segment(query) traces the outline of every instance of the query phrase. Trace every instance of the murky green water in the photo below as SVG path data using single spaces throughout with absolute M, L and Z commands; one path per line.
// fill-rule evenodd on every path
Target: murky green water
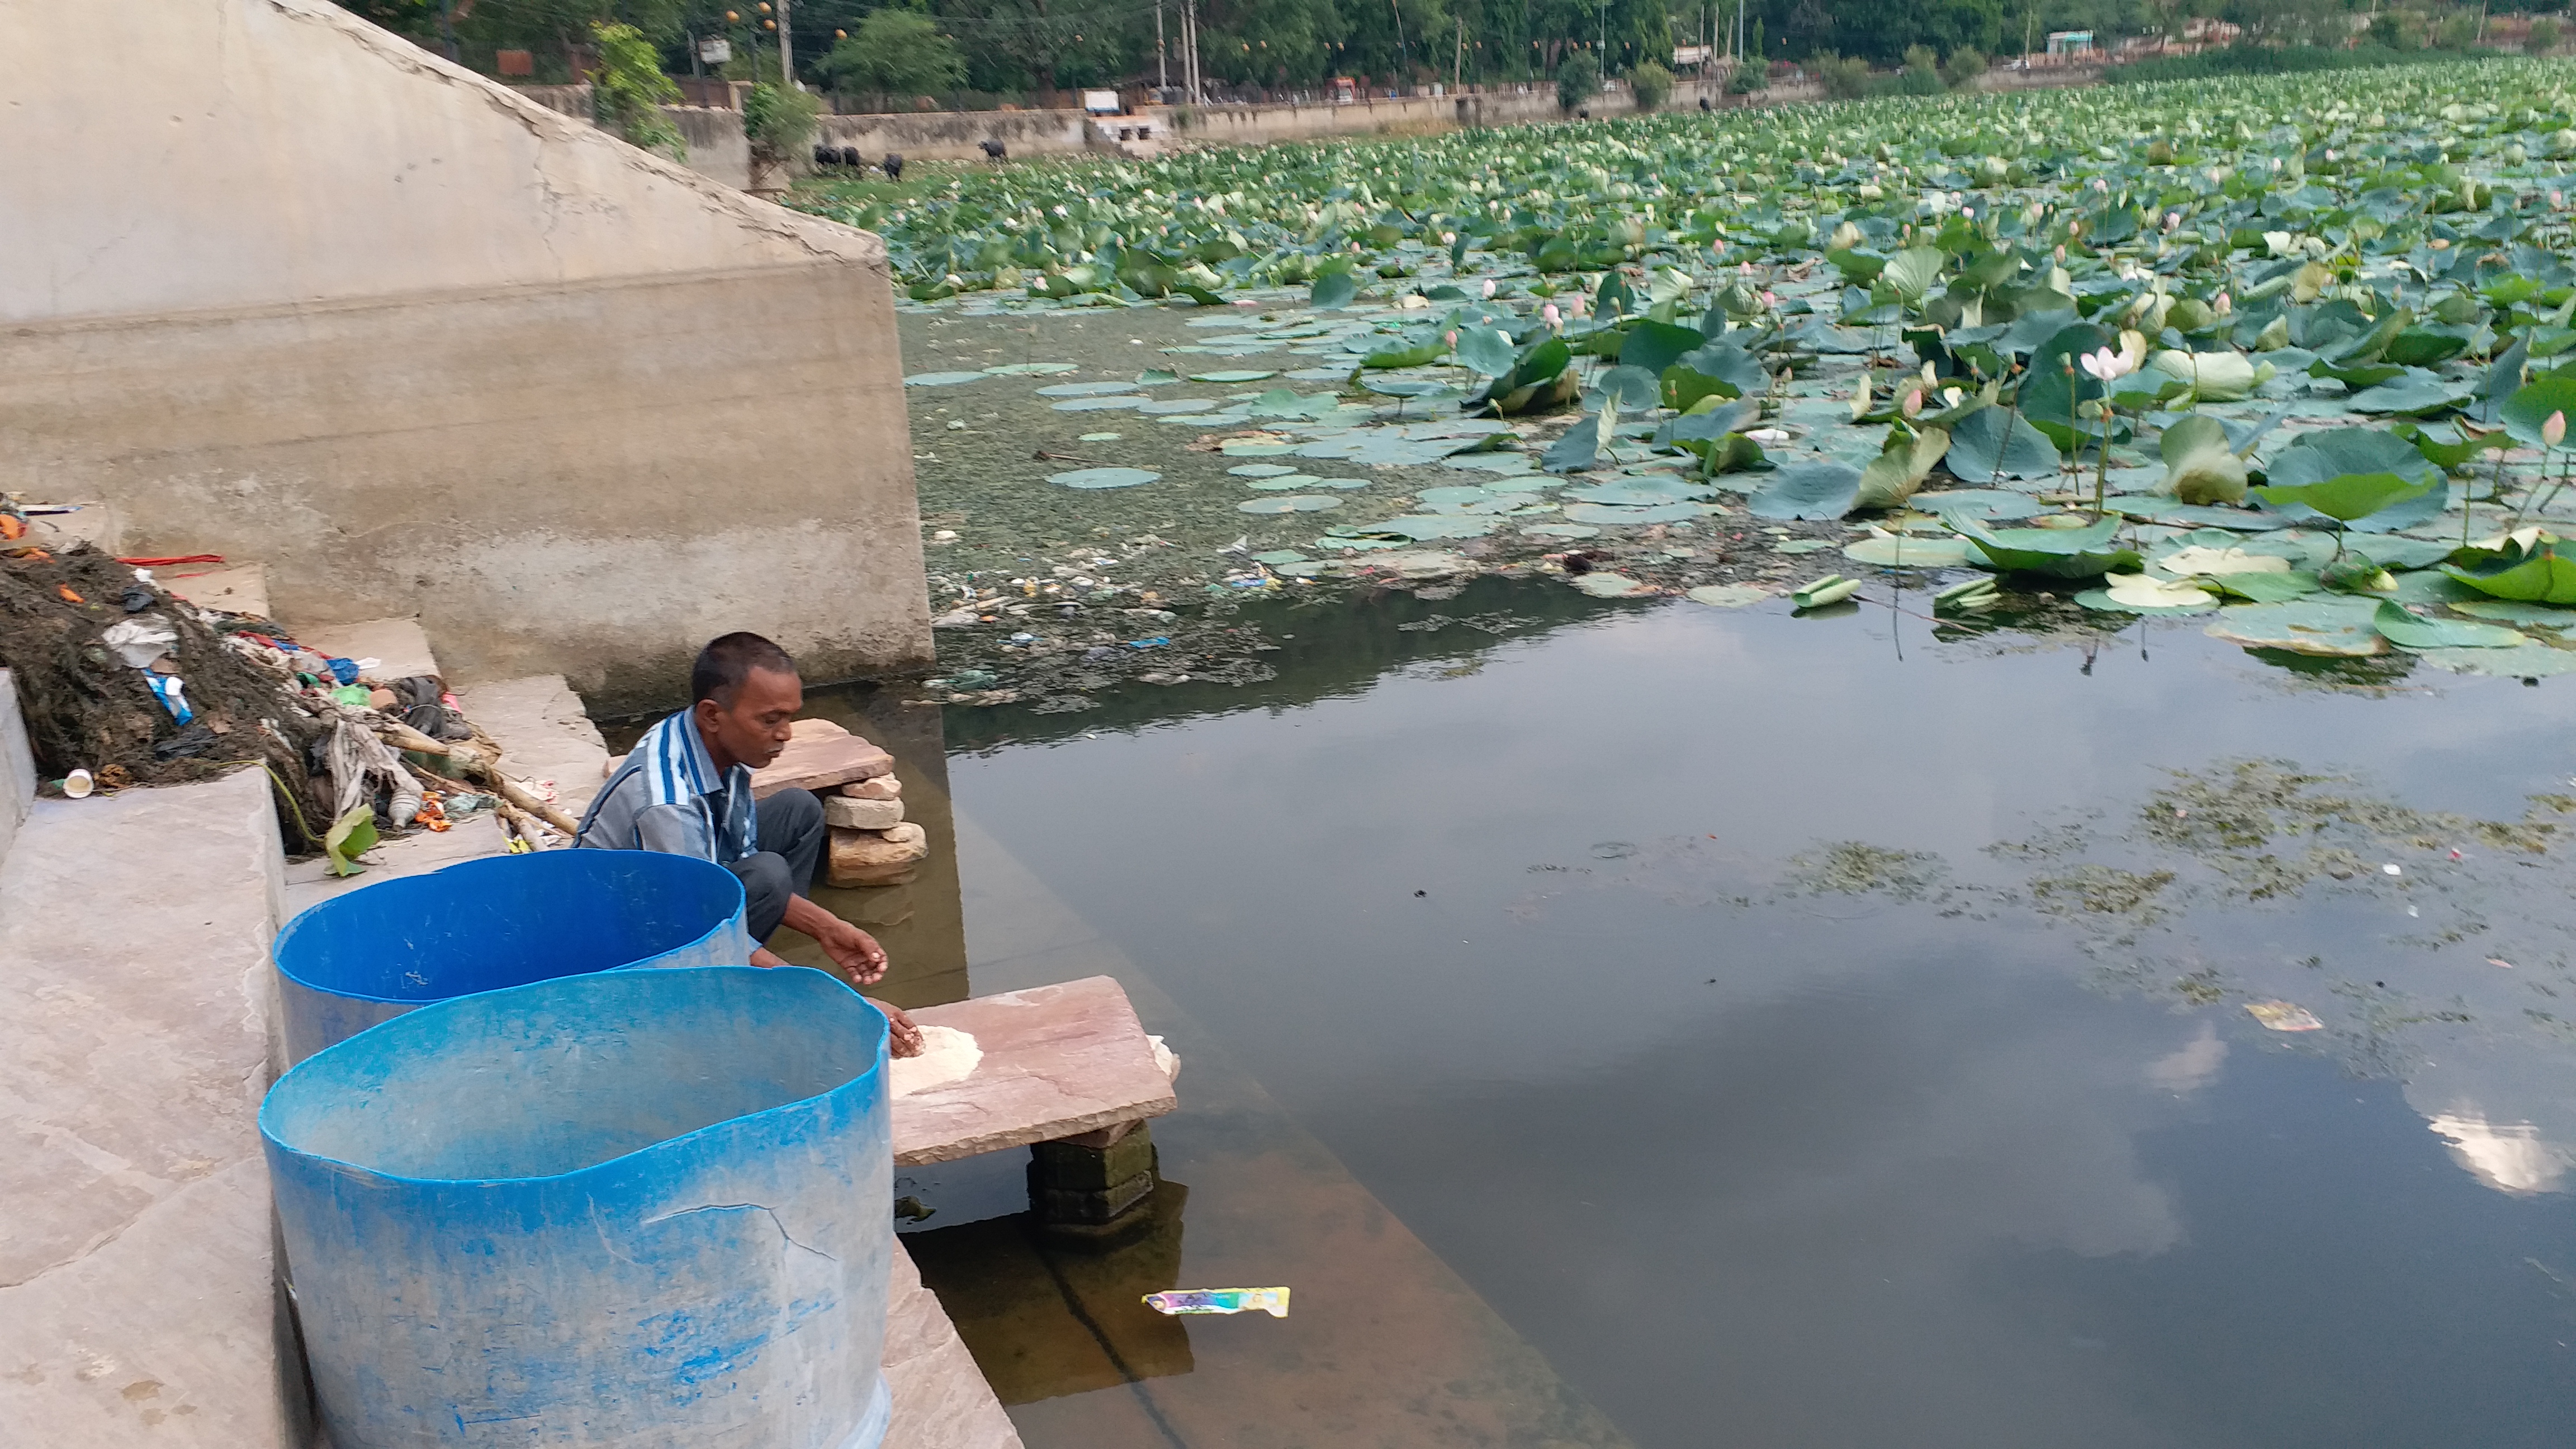
M 2567 684 L 2285 669 L 2177 623 L 2137 625 L 2090 650 L 1996 636 L 1954 644 L 1885 606 L 1834 617 L 1585 601 L 1560 585 L 1486 580 L 1445 601 L 1391 595 L 1275 621 L 1271 681 L 1118 693 L 1084 714 L 951 710 L 946 725 L 974 990 L 1115 969 L 1184 1056 L 1183 1111 L 1155 1128 L 1188 1225 L 1094 1297 L 1164 1286 L 1299 1285 L 1292 1318 L 1192 1322 L 1180 1347 L 1079 1368 L 1027 1345 L 1122 1342 L 1120 1326 L 1011 1326 L 997 1303 L 1086 1301 L 1058 1272 L 998 1270 L 1015 1228 L 947 1226 L 1013 1209 L 1016 1163 L 916 1183 L 940 1213 L 909 1239 L 980 1351 L 1022 1345 L 1007 1395 L 1031 1445 L 1422 1442 L 1990 1446 L 2557 1446 L 2576 1420 L 2576 951 L 2570 951 Z M 1376 1202 L 1562 1381 L 1563 1408 L 1471 1425 L 1406 1415 L 1393 1375 L 1319 1357 L 1332 1342 L 1386 1341 L 1388 1305 L 1447 1293 L 1421 1279 L 1354 1280 L 1316 1214 L 1354 1194 Z M 1018 903 L 1043 894 L 1075 923 L 1015 936 Z M 2247 1007 L 2310 1012 L 2319 1030 L 2271 1031 Z

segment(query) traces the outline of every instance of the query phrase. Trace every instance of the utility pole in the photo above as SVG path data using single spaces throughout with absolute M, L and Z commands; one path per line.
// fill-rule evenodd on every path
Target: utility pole
M 442 0 L 440 14 L 441 31 L 446 58 L 455 63 L 459 61 L 459 47 L 453 27 L 453 0 Z
M 1398 48 L 1398 66 L 1397 77 L 1399 81 L 1404 80 L 1406 69 L 1406 51 L 1401 19 L 1400 0 L 1390 0 L 1390 6 L 1394 16 L 1394 23 Z
M 1169 90 L 1168 66 L 1165 44 L 1163 0 L 1156 0 L 1156 40 L 1158 79 L 1158 101 L 1163 98 L 1160 93 Z
M 1453 94 L 1459 90 L 1460 78 L 1463 61 L 1463 16 L 1457 18 L 1457 35 L 1456 48 L 1453 54 L 1453 76 L 1451 88 Z
M 793 72 L 789 17 L 790 0 L 775 0 L 778 31 L 778 51 L 783 85 L 789 89 L 800 89 Z

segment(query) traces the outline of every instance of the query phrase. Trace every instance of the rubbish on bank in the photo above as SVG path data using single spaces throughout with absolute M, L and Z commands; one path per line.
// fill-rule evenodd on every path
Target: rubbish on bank
M 2308 1010 L 2293 1003 L 2281 1001 L 2247 1003 L 2245 1008 L 2260 1024 L 2273 1031 L 2296 1032 L 2319 1030 L 2325 1025 Z
M 194 712 L 186 700 L 184 682 L 179 677 L 145 671 L 144 677 L 148 688 L 179 725 L 186 725 L 194 719 Z
M 95 789 L 94 777 L 86 768 L 72 770 L 62 782 L 62 789 L 66 797 L 73 799 L 87 798 Z
M 1288 1315 L 1291 1290 L 1285 1287 L 1201 1290 L 1175 1290 L 1145 1294 L 1142 1302 L 1164 1315 L 1205 1314 L 1234 1314 L 1249 1311 L 1263 1311 L 1281 1319 Z

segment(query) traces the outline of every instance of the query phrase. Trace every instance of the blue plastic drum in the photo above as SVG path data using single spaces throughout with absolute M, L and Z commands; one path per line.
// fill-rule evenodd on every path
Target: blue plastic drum
M 734 873 L 705 860 L 653 852 L 565 849 L 477 859 L 351 891 L 297 915 L 274 940 L 285 1063 L 291 1064 L 381 1022 L 435 1001 L 567 976 L 620 968 L 747 964 L 752 946 L 744 924 L 744 892 Z
M 527 1445 L 876 1449 L 889 1409 L 880 1373 L 892 1233 L 885 1018 L 839 981 L 812 969 L 731 967 L 594 973 L 430 1004 L 313 1056 L 276 1083 L 259 1113 L 282 1238 L 322 1419 L 338 1449 Z

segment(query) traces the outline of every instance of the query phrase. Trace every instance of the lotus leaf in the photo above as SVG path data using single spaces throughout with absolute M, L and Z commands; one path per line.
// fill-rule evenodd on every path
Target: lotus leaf
M 1885 568 L 1913 568 L 1930 569 L 1960 567 L 1971 562 L 1971 548 L 1967 540 L 1960 538 L 1920 538 L 1889 534 L 1861 538 L 1842 547 L 1843 556 L 1855 562 Z
M 1191 375 L 1191 381 L 1215 383 L 1239 384 L 1265 380 L 1278 374 L 1273 370 L 1254 370 L 1238 369 L 1216 371 Z
M 1715 607 L 1728 608 L 1741 607 L 1759 602 L 1771 596 L 1770 592 L 1758 586 L 1738 584 L 1734 585 L 1704 585 L 1689 589 L 1684 596 L 1692 601 Z
M 1475 373 L 1489 378 L 1502 376 L 1511 372 L 1519 354 L 1507 334 L 1493 327 L 1472 326 L 1459 329 L 1459 340 L 1456 351 L 1458 361 Z
M 2291 560 L 2276 554 L 2249 552 L 2241 547 L 2217 547 L 2195 544 L 2150 560 L 2159 568 L 2178 577 L 2257 574 L 2288 574 L 2291 570 Z
M 2469 601 L 2454 602 L 2449 605 L 2453 612 L 2526 627 L 2560 631 L 2576 626 L 2576 610 L 2543 604 L 2504 600 L 2477 599 Z
M 1049 475 L 1048 481 L 1068 487 L 1087 490 L 1113 489 L 1136 486 L 1155 481 L 1163 475 L 1157 471 L 1127 467 L 1093 467 Z
M 1962 517 L 1952 524 L 1978 549 L 1986 566 L 2001 572 L 2026 572 L 2066 578 L 2087 578 L 2114 571 L 2137 572 L 2144 566 L 2139 553 L 2116 542 L 2124 523 L 2118 518 L 2105 518 L 2089 526 L 2077 528 L 2031 528 L 1991 530 Z
M 1641 507 L 1618 507 L 1601 504 L 1573 504 L 1564 508 L 1564 516 L 1574 522 L 1620 526 L 1642 526 L 1648 524 L 1688 521 L 1704 516 L 1711 506 L 1686 501 Z
M 2464 550 L 2459 563 L 2445 566 L 2443 572 L 2453 579 L 2487 595 L 2505 600 L 2576 606 L 2576 560 L 2560 556 L 2557 551 L 2559 540 L 2533 530 L 2506 540 L 2501 548 Z
M 1132 381 L 1095 381 L 1055 384 L 1041 387 L 1036 390 L 1036 395 L 1051 398 L 1084 398 L 1132 392 L 1140 385 Z
M 1951 475 L 1971 484 L 1989 483 L 1999 478 L 2039 478 L 2057 473 L 2061 460 L 2055 446 L 2044 433 L 2009 410 L 1989 407 L 1971 413 L 1951 427 L 1951 443 L 1946 462 Z
M 1758 518 L 1822 521 L 1841 518 L 1853 508 L 1862 471 L 1840 463 L 1822 462 L 1781 467 L 1747 503 L 1748 511 Z
M 1646 320 L 1638 323 L 1628 330 L 1617 354 L 1619 365 L 1639 368 L 1652 379 L 1657 379 L 1679 359 L 1702 348 L 1705 339 L 1697 328 Z
M 1939 277 L 1946 261 L 1944 253 L 1935 247 L 1910 247 L 1889 258 L 1877 277 L 1898 299 L 1909 302 L 1921 297 Z
M 2190 506 L 2242 502 L 2247 486 L 2247 470 L 2219 419 L 2197 414 L 2183 418 L 2164 430 L 2159 446 L 2167 471 L 2162 490 Z
M 1323 485 L 1325 480 L 1299 471 L 1265 478 L 1249 480 L 1248 486 L 1258 491 L 1277 492 L 1296 492 Z
M 1616 427 L 1618 408 L 1616 398 L 1604 400 L 1600 411 L 1586 415 L 1563 434 L 1542 454 L 1541 467 L 1550 472 L 1578 472 L 1592 467 L 1599 461 L 1602 448 Z
M 2315 574 L 2295 572 L 2282 573 L 2236 573 L 2201 576 L 2200 582 L 2224 593 L 2256 603 L 2286 603 L 2318 592 L 2324 587 Z
M 1326 511 L 1339 508 L 1343 500 L 1330 496 L 1293 495 L 1281 497 L 1247 500 L 1236 504 L 1237 511 L 1252 514 L 1282 514 Z
M 2422 662 L 2458 673 L 2501 678 L 2537 678 L 2576 673 L 2576 651 L 2533 642 L 2509 648 L 2430 649 L 2417 655 Z
M 913 374 L 904 379 L 905 385 L 911 387 L 936 387 L 958 385 L 965 383 L 985 380 L 989 374 L 983 372 L 953 371 Z
M 1927 427 L 1909 437 L 1894 428 L 1882 452 L 1863 468 L 1853 506 L 1864 508 L 1892 508 L 1904 503 L 1947 451 L 1950 441 L 1949 434 L 1939 428 Z
M 2427 618 L 2414 614 L 2396 602 L 2381 602 L 2374 618 L 2374 627 L 2392 643 L 2410 650 L 2445 648 L 2488 648 L 2511 647 L 2529 642 L 2527 637 L 2511 628 L 2496 624 Z
M 2201 402 L 2225 402 L 2246 398 L 2275 374 L 2271 363 L 2258 363 L 2237 352 L 2200 353 L 2169 350 L 2154 353 L 2148 366 L 2187 385 L 2192 395 Z
M 995 365 L 984 369 L 985 373 L 996 376 L 1041 375 L 1054 375 L 1077 370 L 1078 363 L 1057 361 L 1041 362 L 1027 362 Z M 1171 374 L 1149 372 L 1138 378 L 1138 383 L 1149 385 L 1156 381 L 1169 382 L 1177 379 Z
M 2203 632 L 2251 648 L 2269 648 L 2322 657 L 2366 657 L 2387 652 L 2387 642 L 2376 630 L 2377 601 L 2323 596 L 2294 602 L 2255 604 L 2226 608 Z
M 1546 523 L 1527 526 L 1520 530 L 1523 535 L 1573 539 L 1591 538 L 1599 535 L 1600 529 L 1595 526 L 1565 523 Z
M 1758 395 L 1771 387 L 1771 377 L 1758 359 L 1729 341 L 1709 343 L 1674 360 L 1661 373 L 1663 402 L 1676 410 L 1687 410 L 1709 397 L 1737 398 Z
M 1319 309 L 1337 309 L 1348 305 L 1356 296 L 1358 288 L 1357 280 L 1349 271 L 1333 271 L 1315 278 L 1310 295 L 1310 304 Z
M 1643 369 L 1622 364 L 1604 369 L 1594 377 L 1593 384 L 1604 396 L 1615 399 L 1622 410 L 1642 410 L 1654 408 L 1659 399 L 1657 376 Z
M 1574 576 L 1568 581 L 1577 589 L 1599 599 L 1629 596 L 1640 592 L 1654 592 L 1637 579 L 1623 575 L 1595 571 Z
M 1981 522 L 2027 518 L 2046 507 L 2029 494 L 1997 489 L 1967 488 L 1928 493 L 1918 492 L 1909 501 L 1911 506 L 1943 520 L 1955 514 Z M 1955 434 L 1946 460 L 1955 465 L 1959 457 L 1960 444 Z

